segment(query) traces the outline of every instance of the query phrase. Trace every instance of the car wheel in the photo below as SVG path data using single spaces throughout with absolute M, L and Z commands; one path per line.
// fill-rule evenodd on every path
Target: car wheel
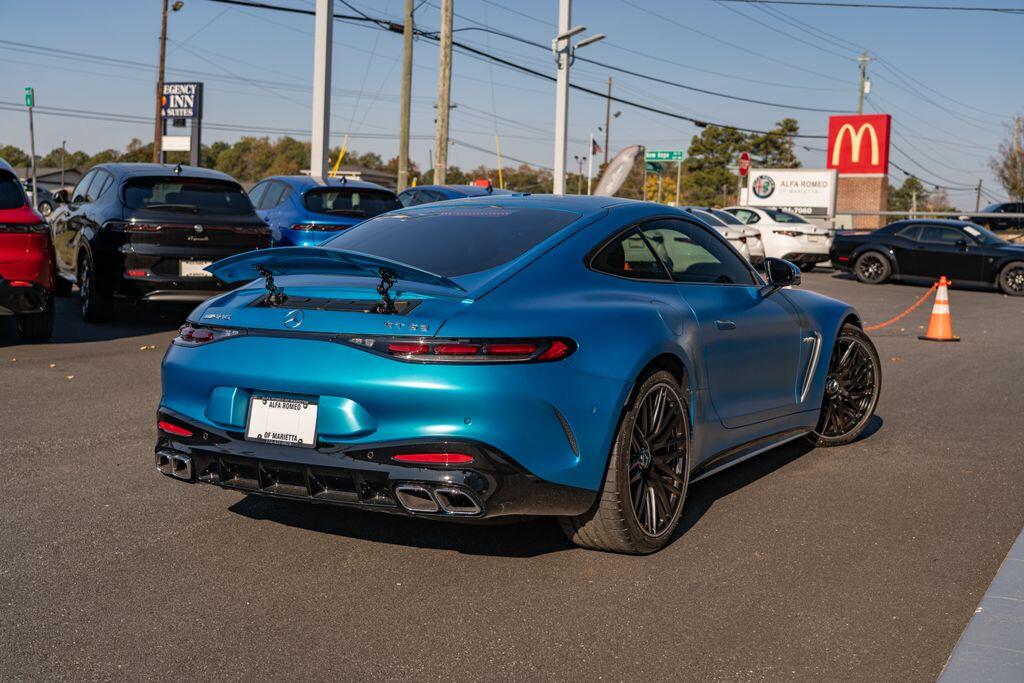
M 54 327 L 55 311 L 54 299 L 52 294 L 46 294 L 45 309 L 41 312 L 22 315 L 17 316 L 17 326 L 20 339 L 24 341 L 44 341 L 52 337 Z
M 681 515 L 688 487 L 690 467 L 690 432 L 688 403 L 675 377 L 665 371 L 657 371 L 642 379 L 633 399 L 623 414 L 613 443 L 605 478 L 596 502 L 588 512 L 580 516 L 560 519 L 563 530 L 575 544 L 593 549 L 632 554 L 645 554 L 657 551 L 669 541 Z
M 818 423 L 814 431 L 808 438 L 813 445 L 827 447 L 847 444 L 853 441 L 863 432 L 874 413 L 880 396 L 881 380 L 881 367 L 878 354 L 871 340 L 860 328 L 850 324 L 844 324 L 836 340 L 827 371 L 823 401 Z
M 881 253 L 874 251 L 867 251 L 859 256 L 856 261 L 854 267 L 854 274 L 860 282 L 871 284 L 881 284 L 888 280 L 891 275 L 892 269 L 888 259 Z
M 1000 273 L 998 283 L 1001 290 L 1006 294 L 1012 296 L 1024 296 L 1024 262 L 1011 262 L 1004 267 Z
M 800 263 L 799 266 L 802 272 L 810 272 L 814 270 L 817 264 L 814 263 Z
M 110 318 L 112 311 L 112 301 L 101 296 L 98 290 L 95 270 L 90 256 L 86 253 L 82 255 L 80 260 L 78 282 L 79 288 L 80 311 L 82 319 L 88 322 L 102 322 Z

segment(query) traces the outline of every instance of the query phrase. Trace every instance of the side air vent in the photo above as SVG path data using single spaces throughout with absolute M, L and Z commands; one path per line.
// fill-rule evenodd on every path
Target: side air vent
M 579 450 L 577 441 L 571 428 L 566 419 L 558 409 L 553 407 L 554 412 L 560 423 L 565 433 L 568 442 L 574 454 L 578 458 L 579 456 Z

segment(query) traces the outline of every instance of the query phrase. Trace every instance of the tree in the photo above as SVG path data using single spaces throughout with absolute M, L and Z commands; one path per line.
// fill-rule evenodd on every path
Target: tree
M 684 165 L 686 172 L 683 181 L 687 203 L 699 205 L 719 205 L 728 201 L 734 195 L 738 182 L 737 176 L 728 170 L 738 155 L 748 144 L 748 138 L 742 132 L 732 129 L 709 125 L 697 136 L 693 136 Z
M 754 135 L 749 139 L 750 151 L 752 157 L 757 165 L 768 168 L 796 168 L 801 166 L 801 162 L 797 158 L 794 152 L 793 136 L 799 133 L 799 124 L 795 119 L 786 118 L 776 123 L 775 127 L 763 135 Z
M 0 159 L 6 160 L 10 165 L 15 167 L 22 166 L 28 166 L 31 162 L 28 154 L 23 151 L 19 148 L 12 145 L 4 145 L 0 147 Z
M 1024 145 L 1021 118 L 1017 117 L 1009 139 L 1000 144 L 997 156 L 990 159 L 989 164 L 998 179 L 1010 197 L 1014 197 L 1021 201 L 1024 196 L 1024 149 Z
M 930 191 L 915 177 L 909 176 L 904 181 L 900 187 L 896 188 L 890 185 L 888 192 L 888 211 L 909 211 L 916 206 L 916 210 L 922 212 L 955 211 L 949 204 L 948 196 L 945 190 L 937 187 Z

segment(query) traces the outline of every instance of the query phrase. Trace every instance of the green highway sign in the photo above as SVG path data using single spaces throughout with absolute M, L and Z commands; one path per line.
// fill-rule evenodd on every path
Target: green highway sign
M 34 107 L 35 102 L 34 99 L 34 88 L 30 87 L 25 87 L 25 106 L 30 107 Z
M 647 150 L 645 153 L 645 162 L 683 161 L 685 157 L 685 152 L 680 150 Z

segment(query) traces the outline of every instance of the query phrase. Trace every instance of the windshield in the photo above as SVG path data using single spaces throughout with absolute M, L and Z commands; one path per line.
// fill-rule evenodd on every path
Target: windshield
M 172 211 L 193 214 L 228 215 L 248 215 L 254 212 L 251 202 L 239 186 L 233 182 L 195 178 L 166 178 L 144 177 L 131 179 L 125 184 L 123 196 L 127 208 L 139 210 Z
M 987 206 L 982 209 L 980 213 L 992 213 L 999 212 L 1003 205 L 1002 203 L 996 203 Z
M 720 209 L 710 209 L 710 212 L 724 223 L 731 225 L 744 225 L 744 223 L 731 213 Z
M 983 226 L 975 224 L 966 224 L 962 228 L 977 241 L 982 244 L 989 245 L 1006 244 L 1006 241 L 999 237 Z
M 489 270 L 510 261 L 579 218 L 580 214 L 563 210 L 498 206 L 481 204 L 476 206 L 432 207 L 428 205 L 371 219 L 343 232 L 322 244 L 327 247 L 351 250 L 401 262 L 441 276 L 454 277 Z
M 765 213 L 776 223 L 793 223 L 808 224 L 808 221 L 797 215 L 784 211 L 769 209 L 764 209 Z
M 319 214 L 364 217 L 371 217 L 402 207 L 394 194 L 385 190 L 336 188 L 319 188 L 308 191 L 303 200 L 306 210 Z
M 15 209 L 20 208 L 26 204 L 24 196 L 20 185 L 17 180 L 9 176 L 0 176 L 0 209 Z

